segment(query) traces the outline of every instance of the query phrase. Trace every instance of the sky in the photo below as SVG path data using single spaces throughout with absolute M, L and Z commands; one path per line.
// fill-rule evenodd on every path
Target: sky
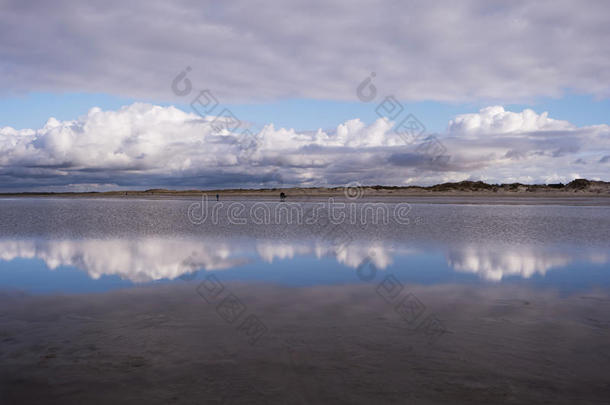
M 481 180 L 492 183 L 566 183 L 578 177 L 610 181 L 610 70 L 610 4 L 606 1 L 395 1 L 195 1 L 27 1 L 0 0 L 0 191 L 92 191 L 158 188 L 208 188 L 367 185 L 429 185 L 448 181 Z

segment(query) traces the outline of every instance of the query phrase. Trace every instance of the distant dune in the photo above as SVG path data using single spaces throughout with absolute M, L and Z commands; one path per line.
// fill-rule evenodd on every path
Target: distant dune
M 610 182 L 576 179 L 567 184 L 536 184 L 530 185 L 518 183 L 504 184 L 490 184 L 480 181 L 465 181 L 453 183 L 444 183 L 426 187 L 420 186 L 384 186 L 380 185 L 355 187 L 310 188 L 302 187 L 280 188 L 244 189 L 177 190 L 163 189 L 151 189 L 143 191 L 70 192 L 42 192 L 0 193 L 0 197 L 145 197 L 198 196 L 203 194 L 214 195 L 218 193 L 224 196 L 278 196 L 280 192 L 284 192 L 288 197 L 295 196 L 342 196 L 346 194 L 371 197 L 380 196 L 517 196 L 540 196 L 549 197 L 590 196 L 610 197 Z

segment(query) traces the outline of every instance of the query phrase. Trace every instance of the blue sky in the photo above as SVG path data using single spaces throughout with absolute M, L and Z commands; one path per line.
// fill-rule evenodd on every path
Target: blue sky
M 288 99 L 262 103 L 234 104 L 224 104 L 241 120 L 251 122 L 257 129 L 268 123 L 273 123 L 278 127 L 293 128 L 299 131 L 316 130 L 320 128 L 327 130 L 334 129 L 340 124 L 350 119 L 359 118 L 369 124 L 379 118 L 374 109 L 379 103 L 350 102 L 327 100 L 303 99 Z M 41 93 L 35 92 L 19 96 L 13 96 L 0 98 L 0 127 L 9 126 L 17 129 L 34 128 L 41 128 L 51 116 L 59 120 L 71 120 L 86 114 L 91 107 L 99 107 L 105 110 L 114 110 L 137 101 L 143 101 L 165 106 L 173 105 L 187 112 L 192 110 L 188 103 L 165 102 L 156 100 L 134 99 L 107 94 L 67 93 Z M 541 98 L 531 103 L 506 104 L 505 109 L 517 112 L 529 108 L 541 113 L 547 111 L 551 117 L 564 119 L 578 126 L 585 126 L 610 123 L 610 99 L 600 99 L 590 95 L 568 94 L 559 98 Z M 428 132 L 444 132 L 450 119 L 457 115 L 475 112 L 491 102 L 448 103 L 429 101 L 416 102 L 401 100 L 406 110 L 418 117 L 426 126 Z

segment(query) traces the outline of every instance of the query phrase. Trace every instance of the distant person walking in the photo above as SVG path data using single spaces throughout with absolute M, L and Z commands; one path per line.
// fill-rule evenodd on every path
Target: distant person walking
M 219 201 L 219 194 L 216 194 L 216 201 Z
M 280 201 L 285 201 L 286 197 L 286 194 L 283 192 L 281 192 L 280 195 Z

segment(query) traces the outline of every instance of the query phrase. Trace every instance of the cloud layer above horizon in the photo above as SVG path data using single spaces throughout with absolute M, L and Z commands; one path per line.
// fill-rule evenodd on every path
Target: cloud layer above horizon
M 493 2 L 486 0 L 449 1 L 293 0 L 274 2 L 191 0 L 78 1 L 0 1 L 0 97 L 10 102 L 25 94 L 50 94 L 42 116 L 74 120 L 49 119 L 41 129 L 39 122 L 15 129 L 0 123 L 0 191 L 43 191 L 167 188 L 215 188 L 343 185 L 354 181 L 369 185 L 424 185 L 469 179 L 496 182 L 552 183 L 581 178 L 609 180 L 610 151 L 609 128 L 603 102 L 597 107 L 595 120 L 580 121 L 570 114 L 570 122 L 538 110 L 506 111 L 506 105 L 533 105 L 544 97 L 558 100 L 562 109 L 548 109 L 555 114 L 586 110 L 577 97 L 605 100 L 610 96 L 610 2 L 599 0 L 560 0 Z M 329 105 L 320 115 L 340 114 L 341 118 L 330 121 L 336 128 L 314 130 L 329 125 L 308 121 L 297 127 L 313 131 L 295 131 L 291 120 L 277 126 L 279 111 L 272 118 L 249 114 L 256 127 L 215 129 L 222 120 L 186 109 L 205 88 L 219 101 L 215 105 L 281 105 L 287 100 Z M 416 113 L 448 120 L 446 130 L 423 136 L 396 132 L 408 111 L 392 120 L 370 118 L 375 104 L 390 97 L 406 106 L 429 103 Z M 101 102 L 84 101 L 76 113 L 55 107 L 66 93 L 128 99 L 109 106 Z M 18 116 L 36 108 L 36 96 L 26 108 L 18 108 Z M 452 104 L 461 108 L 445 115 L 435 113 Z M 96 104 L 110 109 L 91 108 L 83 117 L 75 117 Z M 366 112 L 353 106 L 372 106 Z M 206 113 L 219 114 L 222 107 Z
M 566 0 L 491 2 L 486 0 L 444 1 L 375 2 L 368 0 L 295 0 L 270 3 L 241 0 L 229 2 L 183 0 L 170 2 L 141 0 L 127 2 L 112 0 L 101 3 L 92 1 L 31 1 L 7 0 L 0 3 L 0 89 L 6 94 L 37 91 L 107 93 L 142 99 L 176 102 L 170 87 L 171 80 L 187 66 L 192 66 L 191 77 L 196 87 L 212 89 L 224 103 L 291 98 L 356 100 L 355 87 L 373 71 L 377 73 L 375 85 L 402 100 L 466 101 L 481 100 L 502 104 L 539 97 L 557 97 L 568 91 L 602 97 L 610 97 L 610 6 L 607 1 L 593 0 L 576 2 Z
M 443 148 L 435 156 L 420 147 L 430 140 L 426 135 L 409 140 L 395 131 L 394 122 L 381 118 L 368 126 L 359 119 L 349 120 L 331 131 L 298 132 L 292 129 L 277 128 L 271 123 L 252 133 L 214 129 L 214 116 L 204 117 L 175 108 L 135 103 L 115 111 L 103 111 L 97 107 L 75 120 L 61 122 L 51 117 L 43 128 L 18 130 L 8 127 L 0 128 L 0 177 L 3 191 L 60 190 L 79 191 L 163 187 L 180 189 L 189 188 L 244 188 L 288 186 L 336 186 L 355 181 L 367 185 L 428 185 L 447 181 L 478 180 L 493 182 L 554 183 L 580 178 L 608 180 L 610 165 L 610 127 L 606 125 L 580 127 L 529 110 L 510 112 L 499 106 L 486 107 L 476 113 L 460 115 L 449 121 L 446 132 L 433 135 Z

